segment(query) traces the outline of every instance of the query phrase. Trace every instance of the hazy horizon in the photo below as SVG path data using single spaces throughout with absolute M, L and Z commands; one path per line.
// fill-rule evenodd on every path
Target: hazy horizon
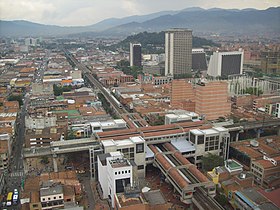
M 136 15 L 145 15 L 162 11 L 173 10 L 180 10 L 192 7 L 200 7 L 206 9 L 214 8 L 231 9 L 241 9 L 252 8 L 261 10 L 271 7 L 276 7 L 280 6 L 280 1 L 278 0 L 261 1 L 249 0 L 246 1 L 242 0 L 233 1 L 223 0 L 210 1 L 202 0 L 198 0 L 194 2 L 182 0 L 173 0 L 171 4 L 169 0 L 155 0 L 151 1 L 145 0 L 84 0 L 16 0 L 12 1 L 6 0 L 0 0 L 0 19 L 9 21 L 16 20 L 23 20 L 48 25 L 71 26 L 85 26 L 93 24 L 109 18 L 121 18 Z

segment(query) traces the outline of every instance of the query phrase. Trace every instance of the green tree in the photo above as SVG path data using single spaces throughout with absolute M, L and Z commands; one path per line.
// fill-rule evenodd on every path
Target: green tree
M 54 95 L 57 96 L 62 95 L 63 91 L 61 87 L 60 87 L 55 84 L 53 86 Z
M 228 204 L 228 200 L 226 196 L 224 194 L 220 194 L 216 196 L 215 197 L 215 198 L 220 205 L 222 206 L 226 206 Z
M 72 90 L 72 86 L 71 85 L 67 86 L 59 86 L 55 84 L 53 86 L 54 95 L 57 96 L 62 95 L 63 92 L 68 92 Z
M 208 153 L 208 154 L 202 157 L 202 169 L 205 171 L 210 171 L 214 168 L 219 166 L 223 166 L 224 165 L 224 161 L 223 158 L 217 155 L 210 153 Z
M 68 140 L 75 139 L 77 138 L 73 130 L 68 130 L 66 139 Z
M 39 161 L 43 164 L 48 164 L 49 162 L 49 158 L 47 156 L 43 156 L 42 158 L 41 156 L 41 161 Z
M 245 88 L 247 89 L 240 91 L 242 92 L 246 93 L 244 94 L 256 95 L 258 96 L 263 94 L 263 91 L 256 87 L 248 87 L 250 88 Z
M 120 70 L 126 74 L 129 75 L 131 75 L 136 79 L 138 75 L 143 73 L 143 69 L 142 67 L 134 66 L 130 67 L 129 65 L 131 64 L 129 62 L 125 60 L 120 60 L 122 61 L 117 62 L 117 64 L 116 68 Z

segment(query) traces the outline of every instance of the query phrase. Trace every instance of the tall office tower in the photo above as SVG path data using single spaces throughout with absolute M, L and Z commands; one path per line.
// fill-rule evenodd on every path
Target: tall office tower
M 141 51 L 141 44 L 137 43 L 136 44 L 134 43 L 130 43 L 130 66 L 136 66 L 140 67 L 141 65 L 142 58 Z
M 165 64 L 165 75 L 172 75 L 176 77 L 177 76 L 186 74 L 191 72 L 192 66 L 192 30 L 186 29 L 171 29 L 165 32 L 165 57 L 166 55 Z
M 215 77 L 219 76 L 226 77 L 230 75 L 242 74 L 243 62 L 243 51 L 236 51 L 232 52 L 214 52 L 212 56 L 210 58 L 209 64 L 207 72 L 208 75 Z
M 231 104 L 228 98 L 228 83 L 226 82 L 216 81 L 214 82 L 206 82 L 196 86 L 195 103 L 196 101 L 195 108 L 195 112 L 201 115 L 204 115 L 207 120 L 212 120 L 217 119 L 220 117 L 228 115 L 231 113 Z

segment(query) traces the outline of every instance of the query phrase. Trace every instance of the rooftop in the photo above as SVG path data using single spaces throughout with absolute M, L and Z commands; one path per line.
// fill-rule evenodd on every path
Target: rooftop
M 280 155 L 280 140 L 279 136 L 271 136 L 269 137 L 260 137 L 262 138 L 248 140 L 235 142 L 230 144 L 230 146 L 254 159 L 262 159 L 263 155 L 270 157 L 276 156 Z
M 156 205 L 165 204 L 166 202 L 166 201 L 163 196 L 160 190 L 154 190 L 152 191 L 151 191 L 143 193 L 143 194 L 145 198 L 149 203 L 151 205 Z
M 40 196 L 46 196 L 59 194 L 63 194 L 63 188 L 61 184 L 53 183 L 55 184 L 50 185 L 52 186 L 42 187 L 40 190 Z

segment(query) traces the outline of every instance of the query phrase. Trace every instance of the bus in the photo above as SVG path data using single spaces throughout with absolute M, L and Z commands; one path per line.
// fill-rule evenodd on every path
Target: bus
M 9 192 L 7 196 L 7 200 L 6 204 L 7 206 L 11 206 L 12 204 L 13 192 Z
M 17 205 L 18 199 L 18 194 L 14 194 L 12 199 L 13 203 L 13 205 Z

